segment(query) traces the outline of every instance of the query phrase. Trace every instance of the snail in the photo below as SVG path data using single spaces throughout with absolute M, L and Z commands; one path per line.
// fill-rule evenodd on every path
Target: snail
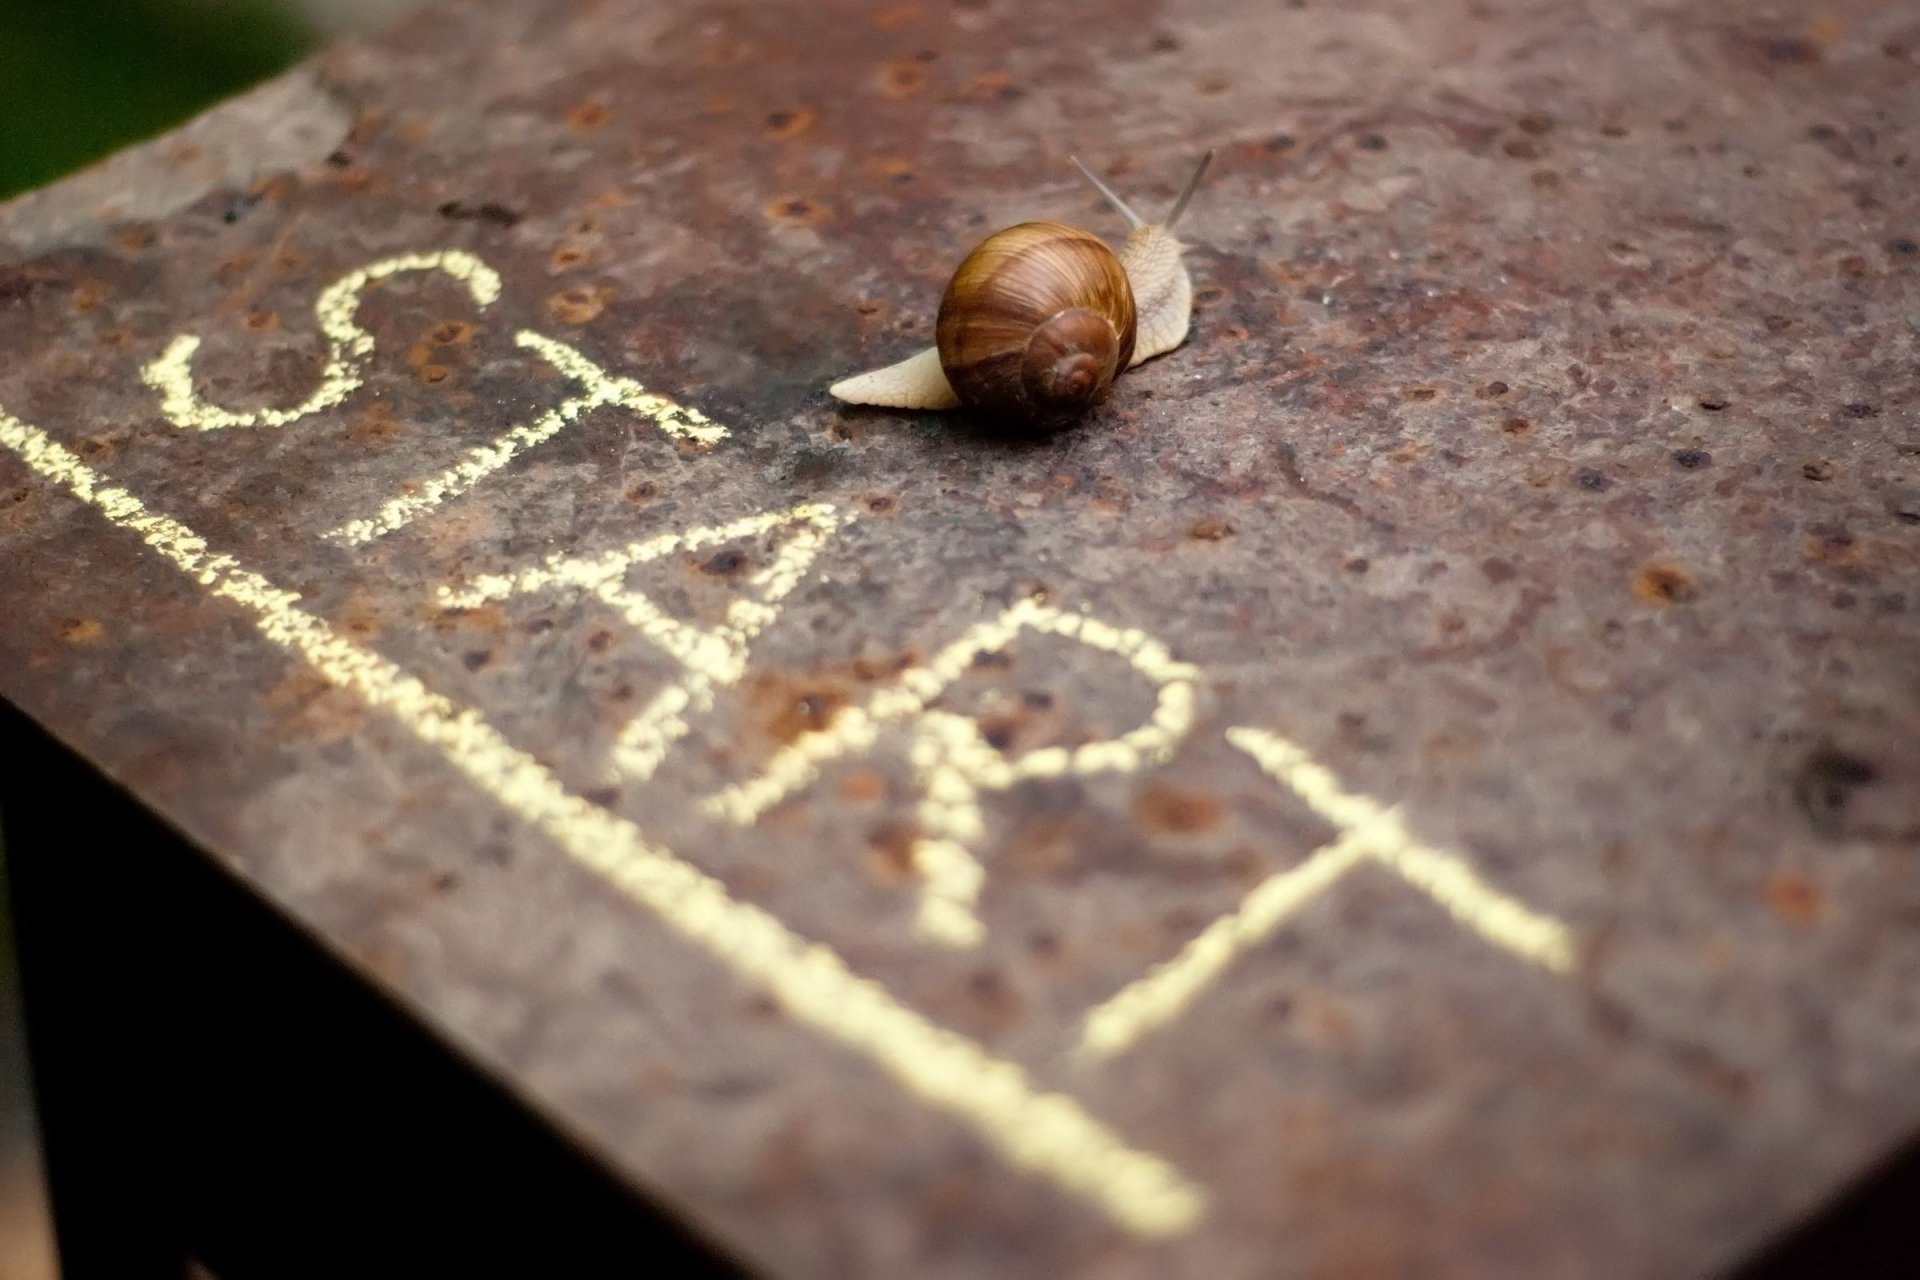
M 956 268 L 939 305 L 935 346 L 890 366 L 838 381 L 828 390 L 844 402 L 892 408 L 942 410 L 967 407 L 1027 425 L 1052 425 L 1072 418 L 1102 398 L 1119 372 L 1178 347 L 1188 334 L 1193 290 L 1173 229 L 1214 156 L 1211 150 L 1201 160 L 1164 222 L 1150 225 L 1077 159 L 1071 160 L 1132 228 L 1119 255 L 1089 232 L 1052 222 L 1025 222 L 999 231 L 975 247 Z

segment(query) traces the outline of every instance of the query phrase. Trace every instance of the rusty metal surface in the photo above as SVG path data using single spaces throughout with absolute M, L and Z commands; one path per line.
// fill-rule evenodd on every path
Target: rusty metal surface
M 1636 1276 L 1696 1274 L 1734 1264 L 1920 1127 L 1920 875 L 1920 18 L 1904 5 L 1472 3 L 778 5 L 507 0 L 439 8 L 275 86 L 289 150 L 262 156 L 244 103 L 122 163 L 162 196 L 113 202 L 85 178 L 0 212 L 0 692 L 75 744 L 630 1178 L 772 1276 Z M 1200 307 L 1186 347 L 1124 376 L 1100 413 L 1061 437 L 1011 443 L 943 418 L 843 410 L 823 387 L 924 341 L 946 271 L 986 229 L 1031 216 L 1119 231 L 1064 162 L 1074 148 L 1154 207 L 1209 144 L 1222 155 L 1187 224 Z M 331 349 L 315 305 L 354 271 L 459 250 L 352 289 Z M 757 808 L 713 803 L 794 764 L 797 749 L 821 764 Z M 552 428 L 497 468 L 470 453 L 543 421 Z M 1193 981 L 1114 1003 L 1157 972 Z M 706 415 L 676 417 L 617 378 Z

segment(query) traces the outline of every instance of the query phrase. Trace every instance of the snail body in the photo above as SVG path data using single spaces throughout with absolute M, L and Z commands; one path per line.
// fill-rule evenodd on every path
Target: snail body
M 1207 153 L 1164 223 L 1147 224 L 1083 165 L 1080 169 L 1132 226 L 1117 256 L 1097 235 L 1057 223 L 1029 221 L 997 232 L 975 247 L 955 271 L 940 303 L 935 345 L 895 364 L 834 383 L 829 392 L 844 402 L 893 408 L 943 410 L 965 407 L 1027 425 L 1047 425 L 1070 419 L 1104 397 L 1119 372 L 1182 345 L 1191 319 L 1192 287 L 1173 228 L 1212 157 Z

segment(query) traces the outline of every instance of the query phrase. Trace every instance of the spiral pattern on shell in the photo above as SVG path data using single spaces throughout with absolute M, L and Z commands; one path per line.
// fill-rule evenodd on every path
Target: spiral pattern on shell
M 1103 397 L 1115 377 L 1131 360 L 1137 329 L 1135 302 L 1128 276 L 1114 252 L 1093 234 L 1055 223 L 1029 221 L 1000 231 L 977 246 L 956 269 L 940 305 L 936 337 L 941 365 L 959 400 L 972 407 L 1019 421 L 1041 424 L 1074 416 Z

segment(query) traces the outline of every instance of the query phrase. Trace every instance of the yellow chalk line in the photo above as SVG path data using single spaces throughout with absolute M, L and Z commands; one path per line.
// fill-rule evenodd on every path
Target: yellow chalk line
M 459 707 L 390 661 L 339 636 L 320 618 L 298 607 L 298 597 L 220 552 L 178 520 L 155 513 L 42 432 L 0 410 L 0 441 L 34 470 L 126 529 L 213 594 L 246 610 L 263 638 L 307 662 L 321 676 L 387 713 L 510 811 L 539 830 L 582 865 L 604 877 L 743 980 L 759 985 L 798 1021 L 868 1057 L 914 1095 L 963 1122 L 1014 1165 L 1087 1201 L 1135 1235 L 1164 1238 L 1192 1230 L 1206 1210 L 1205 1194 L 1163 1159 L 1128 1147 L 1069 1096 L 1038 1090 L 1022 1068 L 931 1022 L 897 1001 L 879 984 L 856 975 L 830 947 L 800 937 L 770 913 L 732 898 L 720 883 L 645 838 L 635 825 L 568 792 L 550 771 L 506 740 L 473 709 Z
M 1433 898 L 1459 922 L 1491 944 L 1553 972 L 1569 973 L 1577 961 L 1573 930 L 1556 918 L 1536 911 L 1489 885 L 1460 857 L 1424 843 L 1409 833 L 1398 813 L 1361 794 L 1345 790 L 1332 772 L 1312 759 L 1303 749 L 1276 734 L 1243 726 L 1225 731 L 1230 743 L 1248 754 L 1271 776 L 1289 786 L 1311 807 L 1343 830 L 1367 831 L 1366 853 Z
M 1211 924 L 1175 957 L 1124 988 L 1083 1016 L 1079 1051 L 1093 1059 L 1125 1052 L 1149 1033 L 1176 1020 L 1244 952 L 1265 942 L 1282 923 L 1325 892 L 1364 859 L 1379 862 L 1431 897 L 1465 927 L 1493 945 L 1555 973 L 1567 973 L 1575 963 L 1574 937 L 1568 926 L 1492 888 L 1460 858 L 1420 842 L 1408 832 L 1397 811 L 1341 786 L 1336 776 L 1298 746 L 1277 735 L 1246 726 L 1227 729 L 1228 742 L 1253 757 L 1262 770 L 1297 793 L 1313 809 L 1332 823 L 1341 834 L 1299 865 L 1271 876 L 1251 891 L 1238 909 Z
M 143 381 L 161 393 L 163 413 L 176 428 L 202 430 L 283 426 L 338 404 L 364 381 L 364 363 L 374 348 L 374 338 L 355 323 L 361 293 L 370 283 L 404 272 L 439 271 L 463 284 L 482 310 L 500 297 L 501 281 L 497 273 L 476 257 L 463 251 L 450 250 L 394 257 L 350 273 L 325 290 L 316 301 L 316 319 L 330 349 L 319 387 L 307 400 L 292 408 L 234 411 L 201 402 L 193 386 L 192 359 L 202 343 L 198 336 L 186 333 L 176 337 L 163 354 L 142 369 Z
M 356 547 L 395 531 L 446 502 L 465 493 L 523 453 L 548 440 L 585 413 L 600 407 L 618 405 L 652 421 L 670 435 L 708 445 L 726 437 L 727 430 L 693 409 L 647 391 L 635 380 L 610 375 L 576 349 L 527 329 L 516 333 L 515 344 L 539 353 L 571 379 L 586 385 L 584 394 L 567 399 L 531 423 L 511 428 L 493 441 L 470 449 L 458 463 L 418 484 L 412 491 L 389 500 L 371 517 L 351 521 L 322 535 L 332 541 Z
M 474 255 L 457 249 L 395 256 L 346 275 L 322 292 L 315 304 L 316 321 L 328 345 L 328 359 L 318 387 L 307 399 L 294 407 L 232 410 L 202 401 L 194 388 L 192 362 L 203 341 L 197 334 L 181 334 L 141 372 L 144 381 L 160 393 L 162 413 L 176 428 L 206 431 L 234 428 L 282 427 L 337 405 L 364 383 L 366 363 L 376 344 L 356 320 L 362 293 L 370 284 L 401 273 L 438 271 L 465 285 L 482 310 L 498 299 L 502 288 L 499 274 Z M 349 522 L 322 536 L 349 546 L 362 545 L 395 530 L 465 492 L 527 450 L 549 439 L 588 410 L 616 404 L 651 420 L 669 435 L 702 443 L 715 443 L 728 433 L 695 410 L 649 392 L 630 379 L 612 376 L 573 347 L 527 329 L 515 334 L 516 345 L 536 352 L 586 390 L 528 424 L 510 429 L 493 442 L 470 450 L 461 461 L 407 493 L 386 502 L 374 516 Z
M 691 726 L 683 713 L 710 711 L 714 689 L 734 684 L 745 672 L 748 643 L 778 615 L 778 605 L 800 580 L 828 538 L 846 520 L 830 504 L 809 503 L 712 526 L 653 536 L 591 557 L 555 553 L 536 566 L 511 574 L 483 574 L 463 588 L 442 587 L 437 594 L 445 606 L 471 608 L 519 594 L 548 590 L 591 593 L 620 614 L 630 627 L 671 656 L 685 670 L 681 679 L 663 689 L 618 733 L 612 754 L 616 769 L 631 782 L 647 781 Z M 706 629 L 669 616 L 644 593 L 626 586 L 624 579 L 634 566 L 738 539 L 757 537 L 782 526 L 795 526 L 768 564 L 744 583 L 760 595 L 730 601 L 723 625 Z
M 1364 856 L 1361 839 L 1349 835 L 1322 847 L 1301 864 L 1268 878 L 1251 891 L 1238 909 L 1217 919 L 1191 941 L 1176 956 L 1125 987 L 1084 1016 L 1079 1050 L 1091 1058 L 1111 1057 L 1130 1048 L 1148 1033 L 1177 1019 L 1200 996 L 1213 986 L 1240 955 L 1263 942 L 1284 922 L 1322 894 Z
M 916 928 L 931 941 L 958 948 L 978 945 L 987 934 L 976 907 L 987 874 L 967 844 L 985 838 L 979 791 L 1005 789 L 1024 779 L 1132 772 L 1166 759 L 1193 723 L 1197 668 L 1174 659 L 1164 645 L 1138 629 L 1125 629 L 1028 598 L 1011 605 L 999 618 L 973 626 L 926 663 L 901 672 L 898 686 L 878 692 L 864 707 L 846 707 L 824 728 L 806 733 L 775 755 L 760 774 L 706 800 L 708 811 L 742 825 L 750 825 L 771 806 L 811 783 L 822 765 L 870 748 L 884 723 L 915 716 L 911 756 L 923 795 L 915 811 L 926 834 L 915 841 L 908 854 L 923 887 Z M 981 656 L 1005 648 L 1025 629 L 1067 638 L 1123 658 L 1156 689 L 1156 708 L 1147 722 L 1118 737 L 1077 747 L 1042 747 L 1010 761 L 988 742 L 973 719 L 928 707 Z

